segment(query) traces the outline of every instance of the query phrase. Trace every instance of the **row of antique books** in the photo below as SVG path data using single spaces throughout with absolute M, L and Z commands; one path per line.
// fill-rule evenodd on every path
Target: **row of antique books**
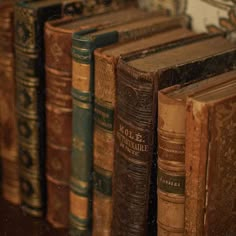
M 0 4 L 0 41 L 1 111 L 0 115 L 1 129 L 2 196 L 13 203 L 21 205 L 23 211 L 36 217 L 45 217 L 56 228 L 69 228 L 72 236 L 83 235 L 106 236 L 113 235 L 217 235 L 232 234 L 236 233 L 235 214 L 236 205 L 235 198 L 236 185 L 235 181 L 236 101 L 236 71 L 236 46 L 225 38 L 224 33 L 214 34 L 196 33 L 190 30 L 188 19 L 184 16 L 170 17 L 164 10 L 150 13 L 127 4 L 111 4 L 108 8 L 101 4 L 86 11 L 86 5 L 76 4 L 72 1 L 55 0 L 21 1 Z M 65 8 L 70 12 L 76 9 L 77 16 L 63 16 Z

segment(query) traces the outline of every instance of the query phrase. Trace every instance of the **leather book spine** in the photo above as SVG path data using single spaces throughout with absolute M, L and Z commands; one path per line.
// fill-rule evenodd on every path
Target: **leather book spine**
M 61 10 L 61 4 L 54 4 L 44 7 L 32 9 L 27 6 L 27 2 L 16 2 L 15 11 L 15 43 L 16 65 L 16 69 L 17 113 L 18 134 L 19 146 L 20 174 L 22 205 L 24 211 L 34 216 L 39 217 L 45 215 L 46 202 L 45 169 L 45 142 L 46 138 L 45 131 L 45 93 L 44 48 L 43 33 L 45 21 L 52 16 L 59 17 Z
M 203 226 L 204 211 L 206 188 L 205 190 L 206 182 L 206 175 L 205 171 L 207 162 L 202 160 L 207 160 L 206 156 L 207 154 L 208 126 L 208 111 L 206 106 L 203 102 L 202 104 L 198 103 L 193 106 L 193 102 L 189 98 L 186 105 L 186 152 L 185 159 L 186 173 L 186 187 L 185 218 L 185 236 L 197 236 L 204 235 Z
M 17 133 L 16 108 L 15 90 L 14 65 L 13 34 L 14 36 L 13 27 L 14 22 L 13 9 L 13 3 L 0 3 L 0 75 L 1 79 L 0 94 L 0 131 L 1 135 L 0 144 L 0 150 L 2 173 L 2 193 L 4 198 L 10 202 L 14 204 L 20 204 L 20 193 L 19 170 L 18 152 Z
M 93 164 L 94 181 L 93 186 L 93 235 L 103 236 L 109 236 L 111 233 L 112 207 L 112 182 L 114 159 L 114 118 L 115 96 L 115 77 L 117 58 L 113 57 L 109 57 L 105 55 L 99 49 L 95 51 L 95 91 L 94 114 L 94 126 L 93 141 L 94 145 L 93 156 L 94 159 Z
M 47 136 L 46 151 L 47 155 L 46 166 L 46 173 L 48 194 L 47 215 L 47 219 L 55 228 L 64 228 L 68 227 L 69 219 L 69 188 L 70 166 L 72 142 L 72 109 L 71 86 L 72 75 L 71 72 L 72 68 L 71 61 L 71 38 L 72 32 L 67 31 L 63 31 L 58 27 L 54 27 L 53 23 L 47 22 L 45 26 L 45 43 L 46 59 L 45 63 L 46 67 L 46 124 Z
M 117 77 L 116 81 L 117 97 L 115 115 L 115 153 L 114 174 L 113 199 L 112 236 L 121 235 L 147 235 L 147 229 L 148 211 L 151 169 L 155 145 L 154 134 L 154 128 L 153 109 L 152 105 L 153 99 L 153 79 L 151 74 L 139 72 L 126 67 L 128 66 L 120 59 L 117 66 Z
M 177 101 L 168 97 L 165 93 L 159 92 L 158 95 L 158 168 L 158 235 L 184 235 L 184 211 L 185 189 L 185 103 L 182 101 Z

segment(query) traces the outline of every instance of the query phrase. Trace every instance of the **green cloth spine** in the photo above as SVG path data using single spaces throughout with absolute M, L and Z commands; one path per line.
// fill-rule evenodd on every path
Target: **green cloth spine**
M 92 177 L 93 157 L 93 120 L 94 98 L 94 57 L 93 53 L 96 48 L 105 46 L 114 43 L 118 41 L 118 33 L 116 31 L 101 35 L 95 38 L 92 38 L 82 35 L 89 32 L 83 32 L 73 34 L 72 50 L 73 64 L 73 69 L 75 72 L 75 67 L 82 68 L 79 72 L 79 79 L 88 75 L 87 80 L 82 86 L 78 87 L 74 75 L 72 85 L 73 109 L 73 113 L 72 117 L 73 123 L 73 128 L 72 132 L 73 136 L 72 153 L 71 191 L 71 199 L 77 199 L 82 205 L 82 202 L 87 202 L 86 209 L 76 209 L 79 211 L 72 210 L 73 206 L 73 201 L 72 203 L 70 216 L 71 228 L 71 235 L 91 235 L 92 209 L 92 183 L 93 175 Z M 79 195 L 78 199 L 73 195 Z

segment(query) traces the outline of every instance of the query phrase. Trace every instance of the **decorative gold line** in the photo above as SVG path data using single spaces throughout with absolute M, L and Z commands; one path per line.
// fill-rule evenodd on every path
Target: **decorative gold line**
M 57 76 L 60 76 L 60 79 L 63 79 L 69 81 L 71 80 L 71 73 L 66 71 L 62 71 L 51 68 L 49 66 L 45 65 L 45 70 L 50 73 Z
M 42 180 L 39 178 L 39 173 L 32 173 L 28 171 L 23 171 L 23 170 L 20 172 L 20 176 L 27 177 L 25 178 L 30 179 L 31 182 L 34 183 L 38 183 Z
M 159 129 L 158 130 L 158 136 L 159 136 L 164 139 L 166 139 L 170 138 L 171 140 L 174 139 L 181 139 L 181 140 L 185 138 L 185 133 L 174 133 L 173 135 L 173 132 L 169 132 L 165 130 Z
M 17 83 L 28 86 L 29 87 L 33 87 L 34 91 L 35 90 L 37 89 L 35 87 L 39 85 L 39 78 L 35 77 L 28 77 L 27 75 L 27 77 L 22 73 L 18 74 L 20 73 L 16 72 Z M 23 77 L 25 78 L 22 78 Z
M 74 99 L 73 102 L 74 104 L 81 108 L 85 109 L 89 109 L 93 106 L 89 103 L 87 103 L 81 102 L 79 101 Z
M 79 47 L 74 46 L 71 48 L 76 49 L 82 51 L 87 51 L 89 50 L 85 48 L 81 48 Z
M 32 112 L 31 112 L 27 109 L 17 108 L 17 114 L 23 117 L 31 120 L 35 122 L 38 122 L 38 119 L 37 112 L 36 112 L 32 110 Z M 28 114 L 26 113 L 27 111 L 28 113 Z
M 100 174 L 101 174 L 107 177 L 112 177 L 112 172 L 109 171 L 101 168 L 101 167 L 94 165 L 94 170 Z
M 32 152 L 38 153 L 38 145 L 35 145 L 37 146 L 27 143 L 29 142 L 26 143 L 21 140 L 19 142 L 21 146 L 25 147 L 23 148 L 31 149 Z
M 183 155 L 185 154 L 185 153 L 184 149 L 183 151 L 178 150 L 168 149 L 164 147 L 159 144 L 158 146 L 160 146 L 158 148 L 165 151 L 169 153 L 171 153 Z
M 38 50 L 37 52 L 34 48 L 32 49 L 22 48 L 24 47 L 17 45 L 15 42 L 14 46 L 16 51 L 16 56 L 18 53 L 21 54 L 25 55 L 25 57 L 27 57 L 37 59 L 38 57 Z
M 70 182 L 78 186 L 80 186 L 84 188 L 87 188 L 88 187 L 88 183 L 77 179 L 71 176 L 70 178 Z
M 63 151 L 71 151 L 71 147 L 59 146 L 55 144 L 51 143 L 53 142 L 47 141 L 47 145 L 55 149 Z
M 68 101 L 72 100 L 72 99 L 71 95 L 65 94 L 60 94 L 48 88 L 47 89 L 47 93 L 53 94 L 54 97 L 60 98 L 66 100 L 64 101 Z
M 24 211 L 28 213 L 33 216 L 40 217 L 43 215 L 43 212 L 34 211 L 33 209 L 29 209 L 28 207 L 22 206 L 23 211 Z
M 79 75 L 81 76 L 76 76 L 76 80 L 88 80 L 88 77 L 87 76 L 83 76 Z
M 60 181 L 62 180 L 58 181 L 60 180 L 54 178 L 51 176 L 47 175 L 46 177 L 48 181 L 52 182 L 53 184 L 60 185 L 64 186 L 69 187 L 69 181 Z
M 82 230 L 87 230 L 87 227 L 77 222 L 74 221 L 76 220 L 70 219 L 71 223 L 71 224 L 75 226 L 75 228 Z M 76 217 L 75 215 L 74 217 Z
M 102 132 L 104 136 L 104 132 L 105 132 L 105 136 L 108 137 L 112 138 L 114 134 L 114 131 L 106 130 L 108 129 L 101 127 L 96 121 L 94 125 L 94 130 L 98 130 Z
M 76 87 L 72 86 L 73 88 L 81 93 L 84 93 L 89 94 L 91 92 L 88 90 L 81 90 Z M 73 86 L 73 81 L 72 84 Z
M 32 57 L 32 55 L 33 54 L 37 54 L 38 51 L 34 49 L 36 48 L 30 48 L 32 49 L 28 48 L 23 48 L 23 47 L 16 44 L 14 44 L 15 49 L 16 49 L 22 52 L 22 53 L 26 52 L 31 54 L 31 55 L 28 55 Z
M 67 113 L 71 113 L 72 111 L 73 110 L 69 108 L 65 108 L 49 103 L 51 104 L 47 103 L 46 102 L 46 106 L 47 110 L 52 111 L 58 114 L 61 114 L 61 112 Z
M 95 103 L 96 103 L 106 108 L 114 110 L 114 107 L 111 102 L 103 101 L 105 100 L 100 100 L 99 98 L 95 97 Z M 95 105 L 96 107 L 96 104 Z

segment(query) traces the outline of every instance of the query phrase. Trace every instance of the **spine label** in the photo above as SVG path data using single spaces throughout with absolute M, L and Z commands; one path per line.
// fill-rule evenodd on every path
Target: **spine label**
M 95 103 L 94 112 L 94 119 L 96 123 L 96 125 L 98 125 L 103 128 L 109 131 L 113 131 L 114 127 L 113 122 L 114 124 L 114 110 L 110 108 L 103 106 L 97 103 Z
M 179 176 L 169 175 L 165 173 L 159 168 L 158 169 L 158 188 L 163 191 L 166 192 L 176 194 L 184 195 L 185 191 L 185 176 Z

